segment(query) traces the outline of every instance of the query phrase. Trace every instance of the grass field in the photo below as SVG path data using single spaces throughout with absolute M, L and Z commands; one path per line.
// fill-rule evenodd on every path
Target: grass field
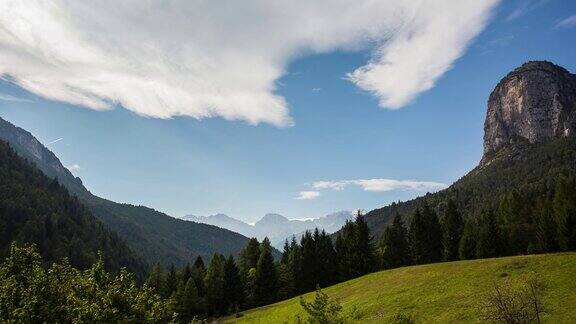
M 576 253 L 523 256 L 443 263 L 408 267 L 378 272 L 324 289 L 327 294 L 342 305 L 344 313 L 355 313 L 355 319 L 349 322 L 366 323 L 388 323 L 395 314 L 400 313 L 413 317 L 417 323 L 448 323 L 479 322 L 481 318 L 481 300 L 494 284 L 509 280 L 514 285 L 522 282 L 535 273 L 541 278 L 545 285 L 544 303 L 548 313 L 543 317 L 547 323 L 576 323 Z M 224 322 L 233 323 L 294 323 L 298 315 L 302 319 L 306 319 L 298 297 L 271 305 L 243 312 L 243 316 L 239 318 L 228 318 Z M 313 300 L 314 293 L 304 295 L 306 300 Z

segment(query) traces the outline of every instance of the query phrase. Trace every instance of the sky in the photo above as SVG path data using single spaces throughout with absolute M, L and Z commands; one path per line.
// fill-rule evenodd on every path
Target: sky
M 497 82 L 511 70 L 529 60 L 548 60 L 576 72 L 576 2 L 559 0 L 461 1 L 457 0 L 385 1 L 348 1 L 342 0 L 292 1 L 289 8 L 281 2 L 250 0 L 239 2 L 217 1 L 98 1 L 33 1 L 0 0 L 0 116 L 36 135 L 94 194 L 117 201 L 152 207 L 173 216 L 224 214 L 253 223 L 267 213 L 278 213 L 293 219 L 320 217 L 339 210 L 369 210 L 445 188 L 476 166 L 482 155 L 482 137 L 487 98 Z

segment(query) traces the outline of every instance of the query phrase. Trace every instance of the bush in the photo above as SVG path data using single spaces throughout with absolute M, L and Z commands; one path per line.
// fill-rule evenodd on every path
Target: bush
M 542 316 L 545 312 L 543 301 L 544 285 L 540 278 L 535 275 L 522 283 L 521 287 L 513 287 L 508 279 L 501 285 L 495 283 L 492 289 L 484 298 L 482 306 L 483 320 L 494 323 L 520 324 L 521 323 L 542 323 Z
M 329 296 L 318 287 L 317 288 L 314 301 L 309 303 L 304 300 L 303 297 L 300 297 L 300 303 L 308 315 L 307 323 L 312 324 L 340 324 L 345 323 L 342 314 L 342 307 L 337 303 L 330 300 Z

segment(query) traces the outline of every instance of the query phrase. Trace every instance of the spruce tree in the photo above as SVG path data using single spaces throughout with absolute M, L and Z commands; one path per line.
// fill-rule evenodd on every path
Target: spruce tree
M 225 274 L 224 270 L 225 264 L 225 260 L 222 255 L 215 253 L 212 258 L 206 273 L 205 281 L 206 295 L 205 300 L 210 313 L 218 315 L 222 314 L 226 311 L 224 308 L 226 291 L 225 290 Z
M 224 269 L 224 280 L 225 304 L 225 308 L 229 313 L 234 311 L 240 307 L 244 301 L 244 288 L 240 277 L 239 270 L 236 264 L 232 255 L 230 255 L 226 261 Z
M 386 228 L 382 239 L 380 245 L 382 253 L 382 266 L 387 269 L 399 267 L 409 264 L 410 260 L 409 249 L 407 239 L 407 230 L 403 222 L 400 214 L 396 213 L 392 225 Z
M 556 222 L 553 216 L 553 212 L 552 203 L 547 201 L 540 196 L 532 210 L 533 218 L 534 216 L 535 229 L 534 242 L 535 252 L 539 253 L 554 252 L 559 250 L 557 235 L 557 227 Z
M 260 256 L 257 263 L 255 276 L 254 289 L 256 305 L 264 305 L 269 304 L 275 301 L 277 296 L 278 282 L 278 278 L 271 250 L 270 242 L 268 238 L 265 238 L 262 243 Z
M 312 291 L 318 283 L 319 268 L 318 265 L 319 261 L 316 252 L 316 244 L 313 236 L 310 231 L 306 231 L 301 240 L 301 269 L 303 270 L 299 279 L 300 280 L 299 284 L 302 291 Z
M 447 205 L 445 214 L 444 218 L 443 249 L 443 259 L 447 261 L 451 261 L 458 260 L 459 256 L 459 246 L 462 235 L 464 224 L 462 217 L 457 208 L 453 200 L 449 200 Z
M 241 276 L 244 281 L 247 277 L 248 273 L 252 268 L 256 268 L 256 266 L 260 256 L 260 244 L 256 238 L 251 238 L 248 242 L 246 246 L 242 249 L 239 255 L 239 264 L 238 264 Z
M 335 245 L 337 257 L 338 265 L 338 272 L 340 281 L 345 281 L 353 278 L 353 273 L 355 258 L 354 259 L 355 226 L 352 221 L 346 221 L 345 225 L 342 228 L 339 232 L 337 236 Z
M 553 204 L 554 217 L 556 221 L 557 227 L 558 242 L 561 250 L 566 251 L 576 249 L 576 185 L 574 179 L 562 176 L 557 179 L 554 193 Z
M 167 298 L 171 296 L 175 293 L 178 287 L 178 276 L 174 265 L 172 264 L 166 276 L 165 283 L 165 291 L 163 295 L 163 297 Z
M 151 288 L 158 294 L 163 294 L 165 291 L 165 281 L 164 276 L 161 265 L 157 262 L 152 268 L 152 269 L 146 281 L 146 285 Z
M 499 230 L 496 222 L 496 218 L 493 212 L 489 211 L 483 213 L 478 226 L 478 232 L 476 244 L 476 258 L 487 258 L 499 256 L 501 252 L 501 242 Z
M 476 224 L 471 220 L 466 221 L 459 244 L 459 256 L 460 260 L 468 260 L 476 258 L 476 235 L 475 230 Z
M 203 260 L 201 256 L 198 256 L 195 260 L 195 261 L 193 266 L 198 269 L 199 269 L 204 272 L 206 271 L 206 268 Z
M 425 202 L 422 212 L 426 225 L 427 230 L 426 233 L 426 254 L 425 263 L 429 263 L 438 262 L 442 260 L 442 256 L 443 244 L 442 246 L 443 232 L 438 217 L 435 211 L 429 207 L 429 205 Z
M 337 272 L 336 253 L 332 244 L 332 240 L 324 230 L 323 230 L 318 237 L 318 241 L 316 244 L 317 257 L 319 261 L 318 268 L 319 273 L 318 280 L 318 284 L 322 287 L 326 287 L 336 282 L 337 280 Z
M 353 254 L 353 276 L 356 277 L 362 276 L 375 270 L 376 264 L 375 248 L 373 244 L 368 226 L 361 212 L 359 210 L 354 223 L 354 232 L 353 249 L 357 252 Z
M 422 264 L 428 262 L 428 237 L 426 225 L 427 225 L 425 220 L 420 209 L 417 209 L 414 214 L 410 224 L 408 235 L 409 239 L 410 251 L 411 259 L 414 264 Z

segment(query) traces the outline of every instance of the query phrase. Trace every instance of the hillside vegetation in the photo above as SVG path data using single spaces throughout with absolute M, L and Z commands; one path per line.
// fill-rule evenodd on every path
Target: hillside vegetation
M 448 200 L 453 200 L 465 219 L 477 218 L 486 210 L 496 210 L 503 196 L 514 190 L 521 193 L 535 197 L 544 195 L 552 191 L 555 181 L 559 175 L 576 175 L 576 142 L 569 139 L 558 139 L 546 143 L 532 144 L 521 141 L 513 145 L 503 148 L 484 164 L 478 166 L 453 184 L 447 189 L 420 197 L 406 202 L 394 203 L 388 206 L 368 212 L 365 216 L 366 221 L 373 235 L 377 238 L 381 237 L 386 227 L 391 224 L 395 214 L 400 213 L 408 223 L 417 208 L 425 202 L 439 214 L 443 214 Z
M 576 253 L 521 256 L 443 263 L 406 267 L 374 273 L 324 289 L 328 296 L 342 305 L 344 314 L 352 314 L 350 323 L 385 323 L 391 321 L 398 313 L 413 317 L 417 323 L 432 323 L 477 322 L 481 320 L 482 309 L 482 300 L 495 284 L 501 284 L 507 280 L 516 285 L 535 273 L 540 277 L 545 286 L 543 302 L 547 312 L 543 318 L 549 323 L 574 323 L 576 319 L 576 257 Z M 296 323 L 298 317 L 303 321 L 306 317 L 297 297 L 282 302 L 244 312 L 242 317 L 225 319 L 229 323 Z M 313 299 L 313 292 L 303 296 L 307 300 Z

